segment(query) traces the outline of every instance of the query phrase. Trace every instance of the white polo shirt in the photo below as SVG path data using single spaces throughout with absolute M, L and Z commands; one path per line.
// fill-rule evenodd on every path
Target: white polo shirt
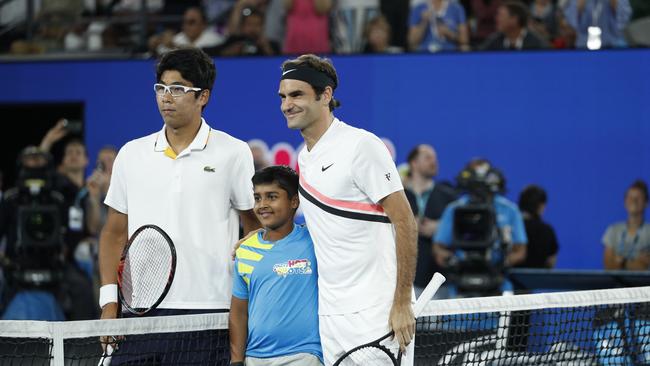
M 381 140 L 367 131 L 352 127 L 335 118 L 332 124 L 310 152 L 304 147 L 299 154 L 300 182 L 300 196 L 306 222 L 314 242 L 319 269 L 319 314 L 323 315 L 352 313 L 383 303 L 392 303 L 396 284 L 396 252 L 394 227 L 378 202 L 390 194 L 403 189 L 398 172 L 387 148 Z
M 128 227 L 129 237 L 143 224 L 156 224 L 168 233 L 175 245 L 177 253 L 177 267 L 172 287 L 159 308 L 194 309 L 227 309 L 230 305 L 232 278 L 231 251 L 238 238 L 239 222 L 237 210 L 248 210 L 254 207 L 252 180 L 254 172 L 252 155 L 247 144 L 223 132 L 212 129 L 203 119 L 200 129 L 194 140 L 186 149 L 176 156 L 167 141 L 164 130 L 129 142 L 119 151 L 114 164 L 110 186 L 105 202 L 109 206 L 120 212 L 128 215 Z

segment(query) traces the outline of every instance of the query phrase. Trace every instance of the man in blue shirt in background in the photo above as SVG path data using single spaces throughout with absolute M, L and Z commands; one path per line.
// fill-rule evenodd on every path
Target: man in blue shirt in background
M 282 166 L 271 166 L 258 171 L 253 177 L 255 203 L 254 210 L 264 229 L 244 241 L 236 252 L 229 325 L 231 356 L 231 365 L 262 366 L 294 365 L 299 366 L 322 366 L 322 353 L 319 335 L 317 269 L 312 240 L 306 227 L 294 224 L 294 215 L 299 205 L 298 190 L 298 175 L 290 168 Z
M 607 48 L 619 48 L 628 46 L 625 40 L 624 30 L 628 23 L 632 14 L 632 9 L 629 0 L 570 0 L 564 4 L 564 16 L 569 24 L 577 33 L 575 48 L 588 48 L 592 49 Z

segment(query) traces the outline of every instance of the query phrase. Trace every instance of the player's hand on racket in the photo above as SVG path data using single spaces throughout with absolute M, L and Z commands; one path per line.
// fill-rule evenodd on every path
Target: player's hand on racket
M 117 319 L 118 304 L 113 302 L 107 304 L 103 307 L 100 319 Z M 101 336 L 100 339 L 102 350 L 105 354 L 108 344 L 109 345 L 114 348 L 113 349 L 117 348 L 117 341 L 122 339 L 122 336 Z
M 401 352 L 404 352 L 413 339 L 415 332 L 416 319 L 412 309 L 410 299 L 407 301 L 395 301 L 391 309 L 389 317 L 389 325 L 394 333 L 394 338 L 399 343 Z
M 262 228 L 258 228 L 258 229 L 251 231 L 236 243 L 231 253 L 232 260 L 234 261 L 236 256 L 236 250 L 240 247 L 243 242 L 247 240 L 254 235 L 257 235 L 260 231 L 264 230 Z

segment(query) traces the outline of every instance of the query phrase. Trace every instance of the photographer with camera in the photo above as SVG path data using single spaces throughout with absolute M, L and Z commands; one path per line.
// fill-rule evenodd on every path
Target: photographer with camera
M 0 238 L 6 238 L 7 247 L 2 262 L 8 289 L 2 299 L 8 305 L 3 317 L 15 319 L 39 319 L 62 320 L 63 312 L 68 320 L 92 319 L 96 317 L 91 280 L 81 271 L 74 258 L 74 251 L 79 241 L 86 234 L 78 187 L 75 177 L 57 173 L 51 155 L 39 147 L 29 146 L 22 151 L 18 160 L 18 177 L 17 186 L 7 192 L 0 207 Z M 66 144 L 62 173 L 73 171 L 82 173 L 87 161 L 83 143 L 73 141 Z M 61 120 L 47 134 L 42 143 L 48 149 L 57 141 L 72 131 L 68 120 Z M 59 309 L 48 314 L 38 313 L 39 308 Z M 48 302 L 49 306 L 42 306 L 42 299 Z
M 526 256 L 527 238 L 521 213 L 515 204 L 501 195 L 505 189 L 505 179 L 499 170 L 493 168 L 487 159 L 472 159 L 457 177 L 459 187 L 467 193 L 457 200 L 448 205 L 440 220 L 434 240 L 434 254 L 437 264 L 449 272 L 459 294 L 464 295 L 490 295 L 499 294 L 509 288 L 503 276 L 504 269 L 523 262 Z
M 44 313 L 46 309 L 26 308 L 22 309 L 11 300 L 23 289 L 45 288 L 49 289 L 57 281 L 63 270 L 63 262 L 62 257 L 63 245 L 61 225 L 64 206 L 62 195 L 52 189 L 53 171 L 50 155 L 33 146 L 28 146 L 22 151 L 18 160 L 18 175 L 17 186 L 7 191 L 0 206 L 0 237 L 5 237 L 7 245 L 1 263 L 7 281 L 7 287 L 3 301 L 10 305 L 2 319 L 9 318 L 30 319 L 34 317 L 60 317 L 60 311 L 50 309 L 50 314 Z

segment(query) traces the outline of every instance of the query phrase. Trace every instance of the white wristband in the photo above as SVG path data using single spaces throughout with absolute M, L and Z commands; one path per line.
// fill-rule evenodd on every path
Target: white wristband
M 111 303 L 117 303 L 117 284 L 107 284 L 100 287 L 99 304 L 100 308 L 103 308 L 106 304 Z

